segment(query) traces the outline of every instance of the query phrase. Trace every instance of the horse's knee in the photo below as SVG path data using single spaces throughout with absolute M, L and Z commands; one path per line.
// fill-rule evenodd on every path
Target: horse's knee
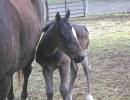
M 84 70 L 88 70 L 90 73 L 92 69 L 91 67 L 92 66 L 88 64 L 88 59 L 86 57 L 85 59 L 82 63 L 82 65 L 84 68 Z
M 92 70 L 92 69 L 91 65 L 86 66 L 88 67 L 89 72 L 93 71 Z
M 83 66 L 83 70 L 85 71 L 88 70 L 90 74 L 92 70 L 91 66 Z
M 67 86 L 64 85 L 60 87 L 60 91 L 63 98 L 67 98 L 68 94 L 69 94 L 69 90 L 68 86 Z

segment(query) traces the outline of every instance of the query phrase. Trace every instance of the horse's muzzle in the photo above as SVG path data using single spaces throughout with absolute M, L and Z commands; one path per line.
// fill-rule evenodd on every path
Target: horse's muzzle
M 73 59 L 75 63 L 80 63 L 85 59 L 86 55 L 82 55 L 77 57 L 76 57 Z

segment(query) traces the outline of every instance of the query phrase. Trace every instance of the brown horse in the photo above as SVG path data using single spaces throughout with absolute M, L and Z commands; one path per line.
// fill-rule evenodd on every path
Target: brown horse
M 41 33 L 41 23 L 40 23 L 43 18 L 41 17 L 43 13 L 42 7 L 39 5 L 42 4 L 40 0 L 32 0 L 34 1 L 28 0 L 0 0 L 0 100 L 5 100 L 7 97 L 8 95 L 8 100 L 13 100 L 13 94 L 10 94 L 13 92 L 8 92 L 13 90 L 12 86 L 12 82 L 11 78 L 12 78 L 14 72 L 18 71 L 20 69 L 29 70 L 30 67 L 28 67 L 32 62 L 34 58 L 35 54 L 36 47 L 38 43 Z M 26 79 L 25 77 L 25 81 L 27 81 Z
M 36 60 L 42 67 L 43 75 L 45 79 L 46 87 L 46 92 L 48 100 L 52 100 L 53 96 L 53 74 L 54 70 L 58 68 L 60 73 L 61 81 L 60 91 L 63 98 L 63 100 L 72 100 L 72 91 L 74 84 L 75 79 L 77 75 L 77 64 L 75 63 L 81 63 L 83 67 L 88 83 L 88 93 L 87 100 L 93 100 L 93 97 L 91 96 L 90 83 L 89 69 L 87 57 L 85 57 L 86 55 L 86 48 L 88 47 L 89 41 L 87 28 L 83 26 L 77 25 L 71 25 L 68 21 L 70 14 L 69 9 L 65 16 L 65 18 L 61 18 L 58 12 L 55 17 L 55 21 L 52 22 L 45 26 L 43 30 L 45 33 L 42 38 L 38 46 L 36 54 Z M 71 70 L 71 78 L 70 83 L 68 83 L 69 73 Z

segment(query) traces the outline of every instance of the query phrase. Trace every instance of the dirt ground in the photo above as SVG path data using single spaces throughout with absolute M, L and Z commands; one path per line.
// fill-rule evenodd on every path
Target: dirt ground
M 94 98 L 94 100 L 130 100 L 130 15 L 128 14 L 122 14 L 124 15 L 95 16 L 86 18 L 76 19 L 72 20 L 73 23 L 77 23 L 83 25 L 84 25 L 88 28 L 90 35 L 90 43 L 89 47 L 87 51 L 89 60 L 92 67 L 92 80 L 91 85 Z M 45 89 L 45 85 L 40 66 L 34 62 L 33 65 L 33 70 L 31 75 L 29 79 L 28 94 L 28 100 L 47 100 L 46 98 Z M 77 77 L 74 89 L 73 100 L 85 100 L 85 99 L 87 92 L 87 86 L 85 76 L 84 74 L 81 66 L 79 66 L 78 77 Z M 62 100 L 61 95 L 60 97 L 59 89 L 60 81 L 59 72 L 56 70 L 54 74 L 54 92 L 55 90 L 54 96 L 54 100 Z M 21 90 L 17 85 L 17 81 L 14 80 L 14 88 L 16 100 L 20 100 L 20 94 Z

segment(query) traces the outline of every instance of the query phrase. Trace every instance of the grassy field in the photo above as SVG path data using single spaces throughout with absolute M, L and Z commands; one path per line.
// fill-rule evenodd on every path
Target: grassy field
M 76 23 L 87 26 L 88 29 L 90 33 L 90 44 L 87 52 L 88 52 L 89 61 L 90 61 L 92 68 L 92 89 L 95 100 L 130 100 L 130 15 L 110 15 L 112 16 L 107 16 L 97 17 L 97 16 L 72 20 L 75 24 Z M 29 79 L 29 83 L 28 90 L 29 93 L 28 100 L 48 100 L 46 99 L 45 90 L 45 85 L 40 66 L 34 62 L 33 65 L 33 71 Z M 83 72 L 82 67 L 79 67 L 78 77 L 77 77 L 75 85 L 74 90 L 73 100 L 85 100 L 86 92 L 87 90 L 85 77 Z M 55 91 L 54 96 L 54 100 L 62 100 L 59 92 L 59 88 L 60 80 L 58 71 L 56 69 L 54 79 L 54 85 Z M 14 88 L 17 100 L 19 100 L 21 90 L 17 85 L 15 81 L 15 88 Z

